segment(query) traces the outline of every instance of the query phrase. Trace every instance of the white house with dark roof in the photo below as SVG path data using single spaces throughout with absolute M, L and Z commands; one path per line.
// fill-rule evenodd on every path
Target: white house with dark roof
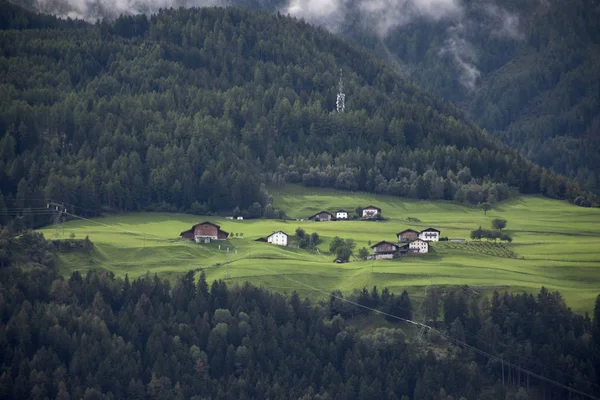
M 341 209 L 337 211 L 336 211 L 335 215 L 337 220 L 344 219 L 348 219 L 349 217 L 349 213 L 345 210 Z
M 419 232 L 419 239 L 430 242 L 435 242 L 439 241 L 440 233 L 440 231 L 436 229 L 432 228 L 428 228 Z
M 422 254 L 424 254 L 428 253 L 429 249 L 429 243 L 426 241 L 419 239 L 418 239 L 411 241 L 409 244 L 409 249 L 414 252 Z
M 273 232 L 273 233 L 267 237 L 267 242 L 273 244 L 283 246 L 287 246 L 288 242 L 288 236 L 285 232 L 281 231 Z
M 362 209 L 362 218 L 376 218 L 376 217 L 381 215 L 381 208 L 379 208 L 375 206 L 370 205 Z

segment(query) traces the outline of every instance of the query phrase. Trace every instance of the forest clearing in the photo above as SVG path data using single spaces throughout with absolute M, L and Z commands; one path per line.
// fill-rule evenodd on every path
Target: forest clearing
M 40 230 L 49 238 L 68 238 L 72 234 L 81 239 L 87 235 L 95 246 L 91 254 L 76 252 L 58 254 L 60 270 L 67 276 L 74 270 L 104 269 L 121 276 L 137 277 L 148 272 L 172 279 L 191 269 L 204 269 L 209 280 L 220 279 L 241 283 L 248 281 L 275 290 L 289 293 L 294 290 L 313 297 L 325 297 L 327 292 L 336 289 L 347 292 L 360 287 L 387 287 L 396 293 L 406 288 L 412 296 L 419 296 L 428 285 L 469 285 L 481 288 L 504 286 L 511 292 L 537 292 L 541 286 L 561 291 L 570 307 L 579 312 L 590 311 L 600 283 L 600 210 L 577 207 L 566 202 L 531 196 L 524 196 L 498 204 L 486 216 L 482 210 L 442 201 L 423 201 L 361 193 L 354 193 L 323 189 L 310 189 L 289 185 L 283 190 L 272 190 L 274 206 L 283 209 L 291 220 L 229 220 L 223 217 L 162 213 L 133 213 L 66 222 L 58 229 L 50 225 Z M 328 253 L 328 244 L 334 236 L 355 239 L 356 250 L 381 240 L 395 241 L 396 232 L 409 228 L 421 229 L 433 225 L 440 229 L 445 237 L 468 238 L 466 243 L 437 242 L 433 244 L 431 253 L 423 257 L 411 257 L 393 260 L 358 261 L 342 264 L 333 263 L 334 256 Z M 349 209 L 368 204 L 376 204 L 383 209 L 384 221 L 362 221 L 358 220 L 319 222 L 297 220 L 323 209 Z M 292 235 L 299 226 L 308 233 L 317 232 L 321 240 L 316 251 L 259 243 L 254 240 L 279 229 Z M 200 245 L 179 240 L 179 233 L 192 225 L 206 220 L 216 223 L 231 234 L 228 241 Z M 489 227 L 491 219 L 498 217 L 508 220 L 506 230 L 514 239 L 511 244 L 468 241 L 470 231 L 480 226 Z

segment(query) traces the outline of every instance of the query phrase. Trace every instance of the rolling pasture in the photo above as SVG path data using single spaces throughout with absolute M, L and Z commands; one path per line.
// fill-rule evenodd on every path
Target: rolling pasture
M 308 189 L 288 185 L 285 190 L 272 190 L 275 207 L 284 209 L 290 218 L 302 219 L 322 210 L 333 212 L 341 208 L 353 212 L 357 205 L 364 206 L 372 204 L 381 208 L 386 221 L 343 221 L 321 222 L 286 220 L 229 220 L 224 218 L 162 213 L 136 213 L 65 222 L 60 232 L 48 227 L 41 230 L 48 238 L 67 237 L 72 233 L 79 239 L 88 235 L 96 246 L 92 253 L 60 253 L 58 262 L 64 274 L 70 274 L 72 270 L 105 269 L 119 275 L 139 276 L 149 272 L 173 279 L 178 275 L 191 269 L 204 268 L 209 280 L 224 279 L 231 283 L 248 281 L 279 291 L 297 291 L 304 295 L 324 297 L 326 292 L 337 289 L 347 292 L 366 286 L 387 287 L 394 291 L 408 290 L 411 295 L 420 295 L 427 285 L 470 285 L 482 293 L 498 287 L 515 292 L 537 292 L 542 285 L 562 292 L 569 306 L 578 311 L 591 311 L 596 297 L 600 292 L 600 209 L 579 208 L 565 202 L 530 196 L 501 203 L 485 215 L 481 210 L 441 201 L 422 201 L 370 194 Z M 395 241 L 397 232 L 410 228 L 418 230 L 433 226 L 441 231 L 442 236 L 468 238 L 471 230 L 480 226 L 488 228 L 492 219 L 498 217 L 508 220 L 506 231 L 514 238 L 511 244 L 479 242 L 454 243 L 442 242 L 433 244 L 431 254 L 420 257 L 406 257 L 394 260 L 356 261 L 345 264 L 333 264 L 334 256 L 327 253 L 329 241 L 336 236 L 355 239 L 358 249 L 381 240 Z M 316 251 L 280 247 L 253 241 L 280 229 L 293 235 L 297 227 L 301 227 L 308 233 L 317 232 L 323 240 Z M 179 233 L 206 219 L 219 225 L 235 236 L 228 241 L 201 245 L 179 240 Z M 408 222 L 407 217 L 416 218 L 420 222 Z

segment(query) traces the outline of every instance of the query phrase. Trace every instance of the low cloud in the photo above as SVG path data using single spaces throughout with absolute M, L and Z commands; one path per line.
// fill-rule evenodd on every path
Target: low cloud
M 385 37 L 394 29 L 405 25 L 418 18 L 436 21 L 458 17 L 462 11 L 460 6 L 456 0 L 376 0 L 372 1 L 362 1 L 360 4 L 360 13 L 370 26 L 374 28 L 377 33 L 380 37 Z
M 463 87 L 469 90 L 474 90 L 478 79 L 481 73 L 476 66 L 476 53 L 471 44 L 464 38 L 465 32 L 465 25 L 460 23 L 448 29 L 448 37 L 445 41 L 439 53 L 441 56 L 448 55 L 452 57 L 454 62 L 460 71 L 459 81 Z
M 520 28 L 520 23 L 519 16 L 494 4 L 484 4 L 483 9 L 484 13 L 491 19 L 490 30 L 490 34 L 497 37 L 506 38 L 517 40 L 522 40 L 524 36 Z
M 67 17 L 93 21 L 104 18 L 115 18 L 120 15 L 151 14 L 156 13 L 162 8 L 197 7 L 214 6 L 220 5 L 223 6 L 229 5 L 229 0 L 34 0 L 34 6 L 38 11 L 66 18 Z
M 333 32 L 338 32 L 346 21 L 346 6 L 347 1 L 343 0 L 290 0 L 289 4 L 285 8 L 283 12 L 290 15 L 324 27 Z
M 403 27 L 416 20 L 437 22 L 442 21 L 451 26 L 447 31 L 447 37 L 439 51 L 439 56 L 451 56 L 460 71 L 459 81 L 466 89 L 473 90 L 481 73 L 476 66 L 477 53 L 467 39 L 476 32 L 518 41 L 524 37 L 520 29 L 519 16 L 491 2 L 464 3 L 464 0 L 278 0 L 282 12 L 320 26 L 336 33 L 357 25 L 371 31 L 381 39 L 385 39 L 393 30 Z M 120 15 L 147 14 L 156 13 L 162 8 L 221 6 L 245 6 L 244 0 L 33 0 L 35 6 L 39 11 L 63 17 L 78 18 L 93 21 L 102 18 L 114 18 Z M 263 1 L 255 0 L 253 4 L 261 6 Z
M 379 37 L 386 37 L 391 30 L 409 23 L 416 18 L 436 21 L 448 18 L 455 18 L 461 14 L 462 10 L 458 0 L 290 0 L 283 12 L 290 15 L 325 27 L 331 31 L 338 32 L 344 24 L 355 19 L 358 15 L 358 20 L 376 32 Z
M 460 72 L 458 80 L 467 90 L 474 90 L 481 74 L 477 66 L 477 53 L 468 40 L 470 35 L 483 33 L 491 36 L 514 40 L 524 39 L 521 31 L 519 16 L 491 2 L 485 3 L 472 3 L 468 5 L 461 0 L 293 0 L 289 0 L 289 4 L 282 12 L 324 27 L 333 32 L 339 32 L 346 24 L 358 22 L 375 33 L 380 39 L 384 39 L 395 29 L 403 27 L 416 20 L 437 22 L 444 21 L 452 26 L 447 30 L 447 37 L 437 54 L 451 57 Z

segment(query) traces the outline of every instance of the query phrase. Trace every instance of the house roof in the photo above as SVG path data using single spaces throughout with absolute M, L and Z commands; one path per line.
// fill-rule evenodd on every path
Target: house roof
M 419 232 L 412 229 L 407 229 L 405 230 L 400 232 L 396 234 L 397 236 L 405 233 L 411 232 L 416 233 L 418 234 Z
M 318 216 L 320 214 L 327 214 L 333 217 L 333 214 L 327 211 L 321 211 L 317 213 L 307 218 L 310 218 L 308 219 Z
M 217 228 L 218 231 L 227 235 L 228 237 L 228 233 L 224 231 L 221 230 L 219 225 L 217 225 L 208 221 L 203 221 L 205 222 L 199 223 L 194 225 L 189 229 L 180 233 L 180 236 L 182 236 L 186 233 L 191 232 L 195 231 L 194 230 L 197 226 L 206 224 L 211 225 Z
M 288 234 L 283 231 L 280 230 L 280 231 L 273 232 L 273 233 L 267 236 L 267 238 L 272 236 L 277 233 L 282 233 L 287 236 L 289 236 Z
M 344 212 L 348 213 L 349 212 L 343 209 L 339 209 L 341 210 L 337 210 L 336 213 Z
M 399 246 L 396 244 L 391 242 L 385 241 L 381 241 L 371 246 L 371 248 L 374 248 L 382 244 L 387 244 L 392 245 L 397 248 Z
M 263 237 L 261 237 L 257 239 L 254 241 L 261 242 L 267 242 L 267 238 Z
M 375 209 L 379 211 L 381 211 L 381 208 L 371 205 L 368 206 L 363 208 L 363 210 L 368 209 Z
M 422 232 L 435 232 L 440 233 L 440 231 L 436 229 L 432 228 L 429 228 L 424 230 L 420 231 Z

